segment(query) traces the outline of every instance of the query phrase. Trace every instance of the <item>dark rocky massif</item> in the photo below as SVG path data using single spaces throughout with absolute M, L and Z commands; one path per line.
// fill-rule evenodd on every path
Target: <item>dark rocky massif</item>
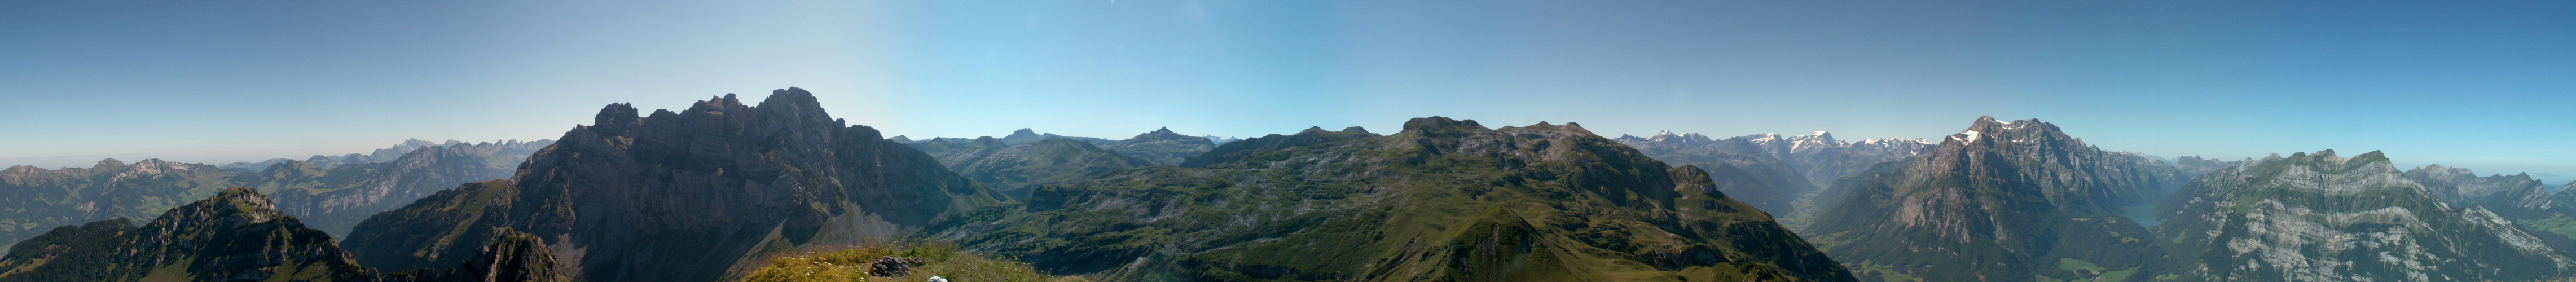
M 907 234 L 948 214 L 1005 203 L 1004 196 L 943 168 L 937 160 L 866 127 L 849 125 L 826 114 L 813 95 L 801 89 L 776 90 L 757 106 L 746 105 L 730 95 L 696 103 L 681 111 L 658 110 L 644 117 L 628 104 L 613 104 L 600 111 L 592 125 L 574 127 L 552 146 L 534 153 L 513 179 L 478 183 L 444 191 L 366 220 L 343 242 L 364 264 L 395 269 L 445 267 L 473 256 L 473 249 L 507 237 L 476 235 L 506 227 L 544 239 L 567 277 L 579 281 L 717 281 L 739 276 L 778 252 L 820 245 L 843 245 Z
M 1935 149 L 1901 163 L 1884 163 L 1836 183 L 1817 198 L 1821 211 L 1801 233 L 1817 241 L 1826 252 L 1872 279 L 1940 281 L 2019 281 L 2109 278 L 2162 272 L 2163 253 L 2145 227 L 2119 216 L 2122 207 L 2152 202 L 2183 182 L 2170 167 L 2140 155 L 2103 151 L 2064 134 L 2054 125 L 2030 119 L 2006 123 L 1981 116 L 1964 132 L 1949 136 Z
M 294 217 L 280 213 L 269 199 L 248 188 L 231 188 L 209 198 L 172 209 L 139 228 L 122 218 L 60 228 L 12 246 L 12 253 L 0 258 L 0 281 L 498 281 L 561 281 L 552 274 L 550 254 L 517 246 L 537 244 L 536 238 L 506 230 L 496 231 L 520 240 L 498 242 L 480 249 L 479 258 L 489 258 L 453 268 L 414 271 L 385 275 L 371 268 L 359 266 L 322 231 L 306 228 Z
M 1025 204 L 987 207 L 942 220 L 926 231 L 932 238 L 956 241 L 971 248 L 1030 261 L 1042 270 L 1117 281 L 1853 281 L 1849 272 L 1759 211 L 1718 191 L 1708 174 L 1695 167 L 1671 167 L 1574 124 L 1487 128 L 1474 122 L 1434 117 L 1409 120 L 1401 132 L 1382 136 L 1356 128 L 1330 132 L 1319 128 L 1230 142 L 1175 165 L 1122 170 L 1066 184 L 1038 186 Z
M 2198 281 L 2532 281 L 2566 276 L 2576 263 L 2548 244 L 2484 207 L 2448 204 L 2441 195 L 2458 189 L 2417 183 L 2417 178 L 2448 182 L 2441 185 L 2460 185 L 2462 171 L 2431 167 L 2401 174 L 2382 153 L 2374 151 L 2344 159 L 2330 150 L 2309 154 L 2304 153 L 2218 170 L 2198 178 L 2159 208 L 2158 214 L 2186 264 L 2171 280 Z

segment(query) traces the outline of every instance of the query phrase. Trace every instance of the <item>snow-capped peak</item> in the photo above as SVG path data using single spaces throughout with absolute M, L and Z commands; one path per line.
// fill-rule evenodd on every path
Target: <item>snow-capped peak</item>
M 1949 137 L 1953 140 L 1958 140 L 1967 143 L 1973 143 L 1980 137 L 1981 133 L 1973 130 L 1969 130 Z

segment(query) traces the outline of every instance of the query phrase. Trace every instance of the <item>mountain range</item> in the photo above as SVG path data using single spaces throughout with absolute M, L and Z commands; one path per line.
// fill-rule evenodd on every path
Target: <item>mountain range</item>
M 1716 139 L 1694 133 L 1606 138 L 1574 123 L 1497 127 L 1446 117 L 1414 118 L 1392 133 L 1322 128 L 1236 140 L 1155 130 L 1123 140 L 1065 136 L 1023 129 L 1002 137 L 910 139 L 831 117 L 813 93 L 789 87 L 751 104 L 731 94 L 647 114 L 629 104 L 611 104 L 554 140 L 435 144 L 416 140 L 368 154 L 218 165 L 108 160 L 90 168 L 10 167 L 0 177 L 0 234 L 16 240 L 0 259 L 0 281 L 737 281 L 787 255 L 864 244 L 926 239 L 1083 281 L 2556 281 L 2576 274 L 2576 193 L 2555 190 L 2526 174 L 2487 174 L 2435 164 L 2401 171 L 2379 151 L 2344 158 L 2331 150 L 2228 161 L 2192 155 L 2173 159 L 2099 148 L 2035 118 L 2008 122 L 1982 116 L 1938 142 L 1910 139 L 1836 140 L 1830 133 L 1753 135 Z
M 2054 125 L 2036 120 L 2021 120 L 2008 123 L 1981 117 L 1960 133 L 1946 137 L 1936 148 L 1901 162 L 1881 163 L 1858 175 L 1840 180 L 1817 197 L 1821 211 L 1801 233 L 1817 240 L 1826 252 L 1869 276 L 1945 281 L 2047 280 L 2124 278 L 2137 272 L 2157 273 L 2163 254 L 2143 226 L 2119 215 L 2128 206 L 2151 202 L 2184 182 L 2169 166 L 2140 155 L 2099 150 L 2065 134 Z M 2057 265 L 2084 265 L 2106 271 L 2069 270 Z
M 435 191 L 470 182 L 509 177 L 527 154 L 552 143 L 548 140 L 469 143 L 451 141 L 442 145 L 413 140 L 392 148 L 376 150 L 376 156 L 394 156 L 384 162 L 357 162 L 381 159 L 367 155 L 338 160 L 315 158 L 323 163 L 277 159 L 258 171 L 243 173 L 213 165 L 182 163 L 148 159 L 129 164 L 109 158 L 90 168 L 45 169 L 20 165 L 0 171 L 0 203 L 12 208 L 0 210 L 0 242 L 16 242 L 46 231 L 42 228 L 117 218 L 147 219 L 175 206 L 212 196 L 227 187 L 253 187 L 277 196 L 280 208 L 288 214 L 304 217 L 316 228 L 335 234 L 344 234 L 361 219 Z
M 1434 117 L 1413 119 L 1393 135 L 1378 135 L 1356 127 L 1335 132 L 1315 127 L 1292 135 L 1272 135 L 1230 143 L 1176 165 L 1124 170 L 1068 184 L 1040 186 L 1023 205 L 990 207 L 937 223 L 930 236 L 1032 262 L 1042 270 L 1120 281 L 1421 280 L 1456 281 L 1673 281 L 1690 280 L 1851 281 L 1848 272 L 1755 209 L 1714 190 L 1708 174 L 1695 167 L 1670 167 L 1573 124 L 1486 128 L 1473 121 Z
M 1812 197 L 1834 181 L 1860 172 L 1877 163 L 1896 161 L 1928 151 L 1933 145 L 1920 140 L 1896 138 L 1873 139 L 1851 142 L 1834 139 L 1830 133 L 1819 131 L 1808 135 L 1787 137 L 1777 134 L 1756 134 L 1717 140 L 1695 133 L 1680 134 L 1664 131 L 1649 137 L 1623 136 L 1615 140 L 1668 163 L 1700 166 L 1717 175 L 1734 175 L 1720 179 L 1751 179 L 1738 183 L 1720 183 L 1721 189 L 1763 210 L 1778 213 L 1794 222 L 1813 210 Z
M 451 267 L 388 273 L 357 265 L 324 231 L 304 227 L 297 218 L 281 213 L 269 199 L 250 188 L 230 188 L 206 199 L 174 208 L 139 227 L 122 218 L 58 228 L 12 246 L 11 253 L 0 257 L 0 281 L 527 281 L 562 281 L 562 276 L 554 274 L 551 255 L 539 239 L 507 230 L 498 230 L 506 240 L 495 240 L 479 249 L 474 257 Z

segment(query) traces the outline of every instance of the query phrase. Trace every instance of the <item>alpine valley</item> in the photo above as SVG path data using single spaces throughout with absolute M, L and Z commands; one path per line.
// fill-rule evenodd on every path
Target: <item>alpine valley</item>
M 2349 155 L 2326 150 L 2251 158 L 2161 157 L 2098 147 L 2049 122 L 1977 117 L 1948 137 L 1842 140 L 1827 132 L 1711 137 L 1695 133 L 1607 137 L 1572 122 L 1500 126 L 1440 116 L 1405 119 L 1399 128 L 1317 128 L 1239 139 L 1156 129 L 1122 139 L 1067 136 L 1024 129 L 1002 136 L 912 138 L 833 117 L 815 93 L 788 87 L 754 100 L 727 94 L 661 111 L 611 103 L 555 138 L 528 142 L 407 142 L 370 153 L 216 165 L 108 159 L 88 168 L 11 167 L 0 173 L 0 281 L 1881 281 L 2568 281 L 2576 278 L 2576 195 L 2527 174 L 2488 174 L 2439 164 L 2403 169 L 2380 151 Z

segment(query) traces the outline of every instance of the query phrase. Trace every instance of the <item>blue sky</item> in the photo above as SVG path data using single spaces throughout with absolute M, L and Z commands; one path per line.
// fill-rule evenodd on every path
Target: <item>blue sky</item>
M 815 91 L 834 115 L 895 134 L 918 137 L 1002 135 L 1021 127 L 1067 135 L 1121 138 L 1165 126 L 1186 134 L 1248 137 L 1321 126 L 1393 131 L 1405 118 L 1436 115 L 1480 120 L 1491 126 L 1570 121 L 1611 136 L 1668 130 L 1719 135 L 1832 131 L 1841 138 L 1928 138 L 1954 133 L 1979 115 L 2049 121 L 2104 149 L 2228 158 L 2327 149 L 2349 152 L 2386 150 L 2404 166 L 2438 163 L 2493 173 L 2529 172 L 2558 184 L 2576 176 L 2576 51 L 2576 2 L 2367 1 L 1127 1 L 535 1 L 187 1 L 0 1 L 0 98 L 10 101 L 0 140 L 0 163 L 80 167 L 104 157 L 220 162 L 361 152 L 410 138 L 476 140 L 553 138 L 610 102 L 669 109 L 725 92 L 759 96 L 790 85 Z

